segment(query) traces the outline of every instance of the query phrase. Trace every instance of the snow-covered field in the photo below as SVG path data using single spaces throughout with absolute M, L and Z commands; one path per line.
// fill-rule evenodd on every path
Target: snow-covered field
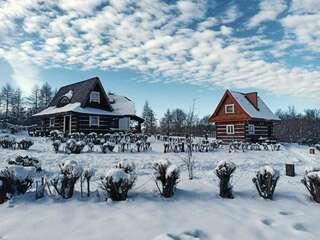
M 58 164 L 69 159 L 76 160 L 84 166 L 89 166 L 97 169 L 93 190 L 96 190 L 100 175 L 120 160 L 127 159 L 134 162 L 137 168 L 138 177 L 135 187 L 129 194 L 129 199 L 124 202 L 107 202 L 95 192 L 91 198 L 80 198 L 79 191 L 71 200 L 63 200 L 52 196 L 36 201 L 33 191 L 0 205 L 0 239 L 12 240 L 16 239 L 33 240 L 39 239 L 43 240 L 74 239 L 80 240 L 107 239 L 113 240 L 128 239 L 163 239 L 302 239 L 319 239 L 320 233 L 319 223 L 320 205 L 311 201 L 305 187 L 300 181 L 306 166 L 319 166 L 320 158 L 319 152 L 314 156 L 309 155 L 307 147 L 292 145 L 283 146 L 281 151 L 277 152 L 265 151 L 228 153 L 227 149 L 221 149 L 216 152 L 208 153 L 194 153 L 196 163 L 194 180 L 188 180 L 186 168 L 178 154 L 172 153 L 163 154 L 162 143 L 155 141 L 152 145 L 153 151 L 148 153 L 123 153 L 103 154 L 99 152 L 91 153 L 72 154 L 54 153 L 51 145 L 51 141 L 44 138 L 34 138 L 35 143 L 28 151 L 0 149 L 1 160 L 0 167 L 5 167 L 8 159 L 13 159 L 18 155 L 27 155 L 35 157 L 41 160 L 43 168 L 48 171 L 49 175 L 58 171 Z M 159 158 L 166 158 L 181 167 L 181 177 L 176 194 L 172 199 L 164 199 L 159 196 L 152 178 L 152 163 Z M 273 165 L 281 174 L 275 193 L 273 201 L 260 199 L 252 182 L 252 178 L 258 168 L 267 164 Z M 232 180 L 234 187 L 235 199 L 221 199 L 218 194 L 218 180 L 213 171 L 219 160 L 230 160 L 237 164 L 237 168 Z M 296 163 L 297 177 L 284 177 L 284 163 Z

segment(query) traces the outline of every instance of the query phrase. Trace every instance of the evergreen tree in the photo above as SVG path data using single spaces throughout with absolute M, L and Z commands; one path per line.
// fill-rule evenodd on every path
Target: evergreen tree
M 147 133 L 154 134 L 156 130 L 156 120 L 154 111 L 153 111 L 149 105 L 148 101 L 146 101 L 144 106 L 143 109 L 142 117 L 145 121 L 144 120 L 145 133 Z
M 12 104 L 11 97 L 12 99 L 13 90 L 10 84 L 8 83 L 4 86 L 3 87 L 1 93 L 2 98 L 4 102 L 5 108 L 5 119 L 8 119 L 9 115 L 9 110 L 11 102 Z
M 167 134 L 169 134 L 172 126 L 173 121 L 172 120 L 172 116 L 170 111 L 169 108 L 162 119 L 161 118 L 160 124 L 161 130 Z

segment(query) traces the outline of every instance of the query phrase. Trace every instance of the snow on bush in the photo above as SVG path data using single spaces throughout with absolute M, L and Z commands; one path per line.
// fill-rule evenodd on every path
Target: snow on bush
M 160 193 L 163 197 L 168 198 L 172 197 L 176 188 L 180 174 L 180 172 L 177 166 L 172 164 L 167 160 L 165 159 L 161 159 L 153 164 L 153 166 L 155 181 L 157 187 Z M 158 185 L 159 181 L 161 184 L 161 186 Z
M 81 153 L 81 152 L 85 146 L 85 142 L 83 141 L 77 141 L 74 139 L 69 139 L 66 143 L 65 150 L 68 154 L 73 153 L 77 154 Z
M 62 140 L 63 138 L 63 132 L 62 132 L 58 130 L 51 130 L 49 134 L 52 141 L 58 140 Z
M 236 165 L 232 162 L 222 161 L 220 161 L 215 169 L 215 172 L 220 181 L 219 185 L 220 191 L 220 196 L 224 198 L 233 198 L 232 190 L 232 186 L 230 183 L 230 179 L 233 173 L 236 169 Z
M 55 152 L 58 153 L 60 145 L 61 145 L 61 141 L 57 139 L 58 140 L 54 140 L 52 144 Z
M 41 164 L 39 160 L 35 158 L 27 156 L 17 156 L 15 160 L 9 160 L 8 163 L 10 165 L 18 165 L 26 167 L 33 167 L 37 170 L 35 171 L 41 171 Z
M 305 186 L 311 195 L 313 200 L 317 202 L 318 203 L 320 203 L 320 169 L 314 168 L 308 168 L 310 169 L 306 169 L 304 178 L 301 181 Z
M 12 165 L 0 171 L 0 203 L 2 203 L 11 198 L 11 196 L 16 195 L 23 194 L 27 192 L 31 187 L 34 180 L 34 178 L 36 170 L 34 167 L 26 167 L 18 165 Z
M 136 175 L 135 171 L 136 167 L 135 169 L 135 164 L 132 162 L 130 162 L 126 159 L 123 160 L 117 163 L 115 167 L 118 168 L 123 169 L 125 172 L 126 173 L 134 175 Z
M 0 146 L 3 148 L 14 148 L 15 146 L 16 141 L 15 137 L 14 137 L 10 135 L 4 135 L 0 137 Z
M 112 142 L 109 141 L 101 145 L 101 151 L 104 153 L 113 152 L 114 148 L 115 148 L 115 144 Z
M 34 144 L 32 140 L 30 139 L 22 138 L 24 139 L 21 139 L 17 141 L 16 142 L 17 145 L 19 149 L 26 150 L 27 150 Z
M 133 174 L 127 173 L 121 168 L 113 168 L 107 171 L 105 176 L 101 178 L 101 189 L 104 191 L 107 198 L 111 198 L 114 201 L 122 201 L 127 199 L 127 196 L 128 192 L 133 186 L 135 182 L 136 178 Z
M 60 174 L 52 179 L 51 183 L 54 187 L 57 193 L 64 198 L 67 199 L 72 197 L 74 192 L 74 187 L 76 183 L 81 176 L 83 171 L 82 167 L 75 161 L 71 160 L 69 160 L 58 166 L 60 169 Z
M 279 171 L 275 169 L 271 166 L 265 166 L 263 167 L 262 167 L 257 171 L 256 176 L 252 180 L 255 185 L 260 196 L 266 199 L 271 199 L 273 198 L 273 194 L 276 187 L 277 182 L 279 178 Z

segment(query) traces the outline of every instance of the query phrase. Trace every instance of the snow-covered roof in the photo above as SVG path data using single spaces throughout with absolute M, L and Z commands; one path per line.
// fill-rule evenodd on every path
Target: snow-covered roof
M 121 113 L 125 113 L 128 115 L 134 115 L 136 114 L 135 107 L 134 103 L 129 99 L 123 96 L 121 96 L 113 94 L 109 94 L 108 96 L 110 100 L 111 105 L 114 111 L 117 112 Z
M 257 100 L 257 102 L 258 108 L 255 108 L 251 102 L 246 98 L 245 94 L 239 92 L 231 91 L 230 92 L 231 94 L 235 99 L 241 107 L 250 117 L 271 120 L 280 120 L 277 116 L 272 113 L 272 112 L 264 102 L 258 95 Z
M 70 100 L 72 99 L 73 95 L 73 90 L 69 90 L 66 94 L 63 95 L 66 97 Z
M 67 112 L 74 112 L 86 114 L 99 115 L 123 116 L 128 115 L 135 115 L 135 107 L 133 102 L 127 98 L 123 96 L 120 96 L 112 94 L 113 95 L 109 95 L 109 96 L 113 110 L 114 111 L 108 111 L 96 108 L 88 107 L 81 107 L 81 103 L 79 102 L 74 103 L 70 103 L 62 107 L 51 106 L 38 113 L 33 115 L 33 116 L 37 116 L 48 115 Z

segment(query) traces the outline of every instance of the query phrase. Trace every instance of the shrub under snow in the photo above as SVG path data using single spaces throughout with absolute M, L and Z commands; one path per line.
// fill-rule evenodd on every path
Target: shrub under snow
M 128 173 L 126 173 L 124 169 L 120 168 L 113 168 L 107 171 L 105 176 L 101 178 L 101 187 L 104 192 L 105 190 L 105 194 L 107 198 L 111 198 L 114 201 L 122 201 L 127 199 L 127 195 L 129 190 L 133 187 L 136 178 L 137 177 L 132 174 Z
M 30 139 L 26 139 L 24 138 L 16 142 L 17 145 L 19 149 L 26 150 L 27 150 L 34 144 L 32 140 Z
M 57 193 L 64 198 L 67 199 L 72 197 L 74 192 L 74 187 L 76 183 L 81 176 L 83 171 L 82 167 L 75 161 L 71 160 L 69 160 L 60 165 L 59 165 L 61 173 L 56 177 L 51 180 L 51 183 L 54 187 Z
M 18 165 L 12 165 L 0 171 L 0 203 L 2 203 L 9 199 L 11 196 L 26 193 L 31 187 L 34 180 L 34 178 L 36 170 L 34 167 L 26 167 Z
M 255 185 L 260 196 L 266 199 L 271 199 L 273 198 L 273 194 L 276 187 L 277 182 L 279 178 L 279 171 L 270 166 L 266 166 L 262 167 L 257 171 L 256 176 L 252 180 Z
M 236 165 L 232 162 L 222 161 L 220 161 L 215 169 L 215 172 L 218 177 L 220 181 L 219 185 L 220 191 L 220 196 L 224 198 L 233 198 L 232 190 L 232 186 L 230 183 L 230 179 L 233 173 L 236 169 Z
M 101 145 L 101 149 L 103 153 L 113 152 L 114 148 L 115 148 L 115 144 L 113 142 L 109 142 L 109 141 Z
M 35 158 L 27 156 L 21 157 L 23 156 L 17 156 L 15 160 L 9 160 L 8 163 L 10 165 L 18 165 L 26 167 L 33 167 L 37 170 L 35 171 L 41 171 L 41 165 L 39 160 Z
M 73 153 L 77 154 L 81 153 L 81 152 L 85 146 L 85 142 L 83 141 L 77 141 L 74 139 L 69 139 L 66 143 L 65 149 L 67 153 Z
M 161 195 L 166 198 L 172 197 L 176 188 L 180 174 L 180 172 L 177 166 L 172 164 L 167 160 L 162 159 L 154 163 L 153 166 L 155 180 L 158 189 Z M 161 188 L 158 184 L 159 181 L 161 184 Z
M 0 139 L 0 146 L 3 148 L 14 148 L 16 141 L 15 137 L 8 135 L 3 135 L 5 136 L 1 136 Z
M 58 153 L 60 145 L 61 145 L 61 141 L 57 139 L 58 140 L 54 140 L 52 144 L 55 152 Z
M 315 201 L 318 203 L 320 203 L 320 169 L 307 169 L 304 178 L 300 181 L 304 184 L 311 195 L 314 201 Z

